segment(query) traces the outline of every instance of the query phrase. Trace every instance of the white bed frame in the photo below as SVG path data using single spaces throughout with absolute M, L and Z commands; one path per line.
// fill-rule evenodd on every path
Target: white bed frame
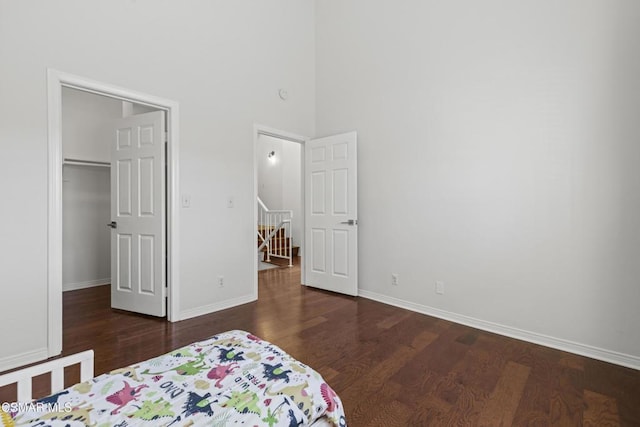
M 5 374 L 0 376 L 0 388 L 17 382 L 17 402 L 28 402 L 32 401 L 32 378 L 51 372 L 51 387 L 50 394 L 56 393 L 64 389 L 64 368 L 73 365 L 80 364 L 80 382 L 84 382 L 90 380 L 94 375 L 94 350 L 89 350 L 75 354 Z

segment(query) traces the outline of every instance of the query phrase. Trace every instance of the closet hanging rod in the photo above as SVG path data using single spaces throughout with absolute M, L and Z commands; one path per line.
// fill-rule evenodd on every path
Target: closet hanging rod
M 83 160 L 67 158 L 64 158 L 63 163 L 64 164 L 77 165 L 94 166 L 109 167 L 112 165 L 108 162 L 97 161 L 87 160 Z

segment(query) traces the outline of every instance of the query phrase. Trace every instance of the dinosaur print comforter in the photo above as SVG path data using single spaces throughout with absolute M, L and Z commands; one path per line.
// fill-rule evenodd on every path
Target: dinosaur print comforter
M 258 426 L 346 426 L 341 400 L 317 372 L 293 358 L 276 346 L 243 331 L 231 331 L 216 335 L 202 342 L 195 343 L 150 360 L 102 375 L 39 401 L 53 405 L 57 412 L 38 412 L 34 410 L 12 414 L 16 426 L 120 426 Z

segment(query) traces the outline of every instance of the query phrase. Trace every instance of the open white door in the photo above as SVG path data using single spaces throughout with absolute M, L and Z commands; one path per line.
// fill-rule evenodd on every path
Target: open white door
M 358 292 L 358 283 L 357 168 L 357 132 L 352 132 L 313 140 L 305 143 L 305 219 L 305 285 L 355 296 Z
M 157 316 L 166 316 L 165 223 L 165 118 L 163 110 L 124 118 L 117 121 L 113 132 L 115 139 L 112 147 L 111 172 L 111 285 L 111 304 L 113 308 Z

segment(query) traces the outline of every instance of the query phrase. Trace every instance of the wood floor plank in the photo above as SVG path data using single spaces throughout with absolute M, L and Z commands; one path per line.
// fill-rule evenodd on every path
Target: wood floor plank
M 484 409 L 480 414 L 478 425 L 490 427 L 507 426 L 511 426 L 513 421 L 514 416 L 522 395 L 530 371 L 529 367 L 513 362 L 508 362 L 494 390 L 488 400 Z
M 529 379 L 523 391 L 518 408 L 514 417 L 514 425 L 539 426 L 547 426 L 552 425 L 550 417 L 550 407 L 549 403 L 551 399 L 551 392 L 545 384 L 534 379 L 530 375 Z
M 411 409 L 396 400 L 393 400 L 381 405 L 377 413 L 367 420 L 367 426 L 374 427 L 407 427 L 409 419 L 411 415 Z
M 377 327 L 381 329 L 389 329 L 403 320 L 411 316 L 411 312 L 401 312 L 387 317 L 376 324 Z
M 441 374 L 445 374 L 450 371 L 455 364 L 460 360 L 469 349 L 466 345 L 459 343 L 454 340 L 459 336 L 453 328 L 445 331 L 435 340 L 418 354 L 406 365 L 394 375 L 393 380 L 403 384 L 409 384 L 419 388 L 420 393 L 425 391 L 418 384 L 422 383 L 420 375 L 429 371 Z
M 547 426 L 552 425 L 550 415 L 550 403 L 553 391 L 557 382 L 557 378 L 566 374 L 569 369 L 565 364 L 555 363 L 559 359 L 552 357 L 546 357 L 541 353 L 533 353 L 530 361 L 531 365 L 531 369 L 528 380 L 525 386 L 519 406 L 514 418 L 514 425 L 541 426 Z
M 422 349 L 437 339 L 438 335 L 430 331 L 426 330 L 421 332 L 417 335 L 415 337 L 412 341 L 411 346 L 416 349 Z
M 349 426 L 368 426 L 371 420 L 380 419 L 389 419 L 389 413 L 384 413 L 379 409 L 384 405 L 397 401 L 399 404 L 398 397 L 405 391 L 401 385 L 391 381 L 384 383 L 383 388 L 372 394 L 368 394 L 359 398 L 354 398 L 344 399 L 343 403 L 347 409 L 347 421 Z M 393 422 L 393 420 L 388 421 Z
M 433 395 L 428 395 L 428 397 L 418 400 L 416 405 L 411 409 L 411 415 L 408 419 L 406 425 L 411 426 L 420 426 L 447 425 L 450 418 L 450 413 L 453 407 L 449 403 L 444 401 Z
M 481 411 L 484 407 L 485 403 L 488 399 L 490 394 L 482 389 L 477 388 L 469 385 L 463 385 L 461 388 L 461 392 L 456 403 L 450 410 L 447 425 L 462 426 L 474 426 L 478 425 L 478 421 Z
M 372 366 L 367 363 L 367 368 L 363 369 L 363 372 L 359 381 L 353 383 L 342 392 L 345 398 L 349 400 L 361 396 L 369 396 L 378 392 L 388 382 L 390 377 L 409 361 L 422 348 L 416 348 L 401 346 L 395 350 L 391 356 Z
M 621 425 L 628 426 L 640 426 L 640 382 L 640 376 L 637 371 L 627 368 L 613 365 L 603 362 L 591 359 L 583 358 L 584 368 L 584 389 L 596 392 L 603 395 L 610 396 L 616 399 Z M 636 399 L 629 399 L 633 397 Z
M 473 348 L 464 354 L 466 355 L 452 368 L 452 372 L 456 373 L 457 381 L 465 387 L 472 387 L 484 392 L 488 396 L 493 390 L 506 363 L 498 357 L 495 357 L 494 353 L 478 348 Z
M 586 404 L 584 400 L 582 375 L 577 371 L 570 369 L 562 371 L 554 368 L 554 372 L 563 372 L 563 374 L 554 378 L 550 385 L 551 390 L 550 405 L 550 420 L 553 425 L 572 425 L 583 426 L 583 415 Z
M 584 393 L 586 408 L 584 412 L 583 421 L 585 427 L 615 427 L 620 426 L 620 421 L 617 408 L 616 400 L 608 396 L 605 396 L 598 393 L 587 390 L 585 390 Z
M 339 373 L 339 372 L 329 367 L 324 366 L 326 367 L 316 368 L 316 369 L 323 377 L 328 383 L 332 382 L 332 381 Z

